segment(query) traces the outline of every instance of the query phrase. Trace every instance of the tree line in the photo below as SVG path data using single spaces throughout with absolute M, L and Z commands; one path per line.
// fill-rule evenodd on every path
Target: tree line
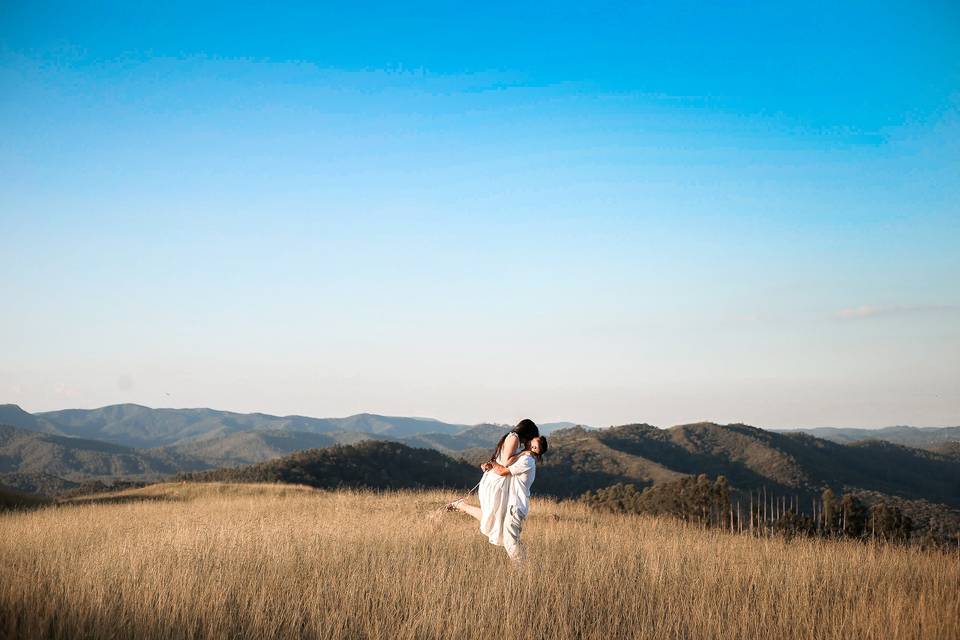
M 723 474 L 713 479 L 704 474 L 640 488 L 632 484 L 618 483 L 608 487 L 584 493 L 578 500 L 597 511 L 668 516 L 706 527 L 724 528 L 732 532 L 757 536 L 781 535 L 880 541 L 898 543 L 908 543 L 914 530 L 913 520 L 897 506 L 881 500 L 868 505 L 853 494 L 840 495 L 828 488 L 808 501 L 798 496 L 773 495 L 765 489 L 734 492 Z M 935 542 L 929 532 L 922 542 L 931 544 Z

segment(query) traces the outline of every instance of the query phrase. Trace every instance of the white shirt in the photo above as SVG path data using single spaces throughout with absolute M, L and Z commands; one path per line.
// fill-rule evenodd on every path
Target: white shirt
M 511 473 L 511 487 L 509 505 L 514 506 L 517 513 L 521 518 L 525 518 L 529 510 L 530 490 L 535 478 L 536 464 L 534 457 L 529 454 L 523 454 L 515 463 L 508 467 Z

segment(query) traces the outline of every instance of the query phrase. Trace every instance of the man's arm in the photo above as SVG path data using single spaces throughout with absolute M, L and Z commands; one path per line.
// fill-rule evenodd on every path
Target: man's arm
M 528 470 L 532 465 L 523 460 L 521 464 L 508 466 L 501 465 L 495 462 L 489 462 L 483 465 L 484 471 L 489 470 L 501 476 L 505 476 Z M 524 458 L 530 456 L 522 456 L 522 455 L 517 458 Z
M 500 464 L 496 462 L 489 462 L 484 464 L 484 470 L 487 471 L 487 470 L 492 471 L 498 475 L 503 476 L 512 475 L 509 467 Z
M 525 455 L 527 451 L 522 451 L 512 456 L 506 460 L 506 464 L 504 466 L 510 467 L 521 458 L 521 456 Z

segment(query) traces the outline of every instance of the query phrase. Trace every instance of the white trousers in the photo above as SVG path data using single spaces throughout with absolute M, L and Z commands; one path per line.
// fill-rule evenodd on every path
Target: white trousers
M 510 559 L 521 564 L 525 559 L 525 550 L 519 539 L 526 514 L 517 511 L 515 505 L 509 505 L 504 525 L 502 541 L 504 547 Z

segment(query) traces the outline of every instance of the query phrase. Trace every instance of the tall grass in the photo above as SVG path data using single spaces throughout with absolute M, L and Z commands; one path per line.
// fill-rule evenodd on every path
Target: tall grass
M 529 562 L 519 570 L 511 566 L 502 548 L 489 545 L 466 515 L 449 513 L 434 521 L 423 517 L 449 496 L 438 493 L 321 492 L 299 487 L 264 485 L 163 485 L 118 494 L 109 504 L 95 501 L 0 515 L 0 636 L 14 638 L 232 638 L 239 637 L 428 638 L 531 637 L 542 638 L 960 638 L 960 558 L 908 548 L 810 540 L 753 539 L 657 519 L 591 513 L 579 505 L 535 499 L 523 534 Z

